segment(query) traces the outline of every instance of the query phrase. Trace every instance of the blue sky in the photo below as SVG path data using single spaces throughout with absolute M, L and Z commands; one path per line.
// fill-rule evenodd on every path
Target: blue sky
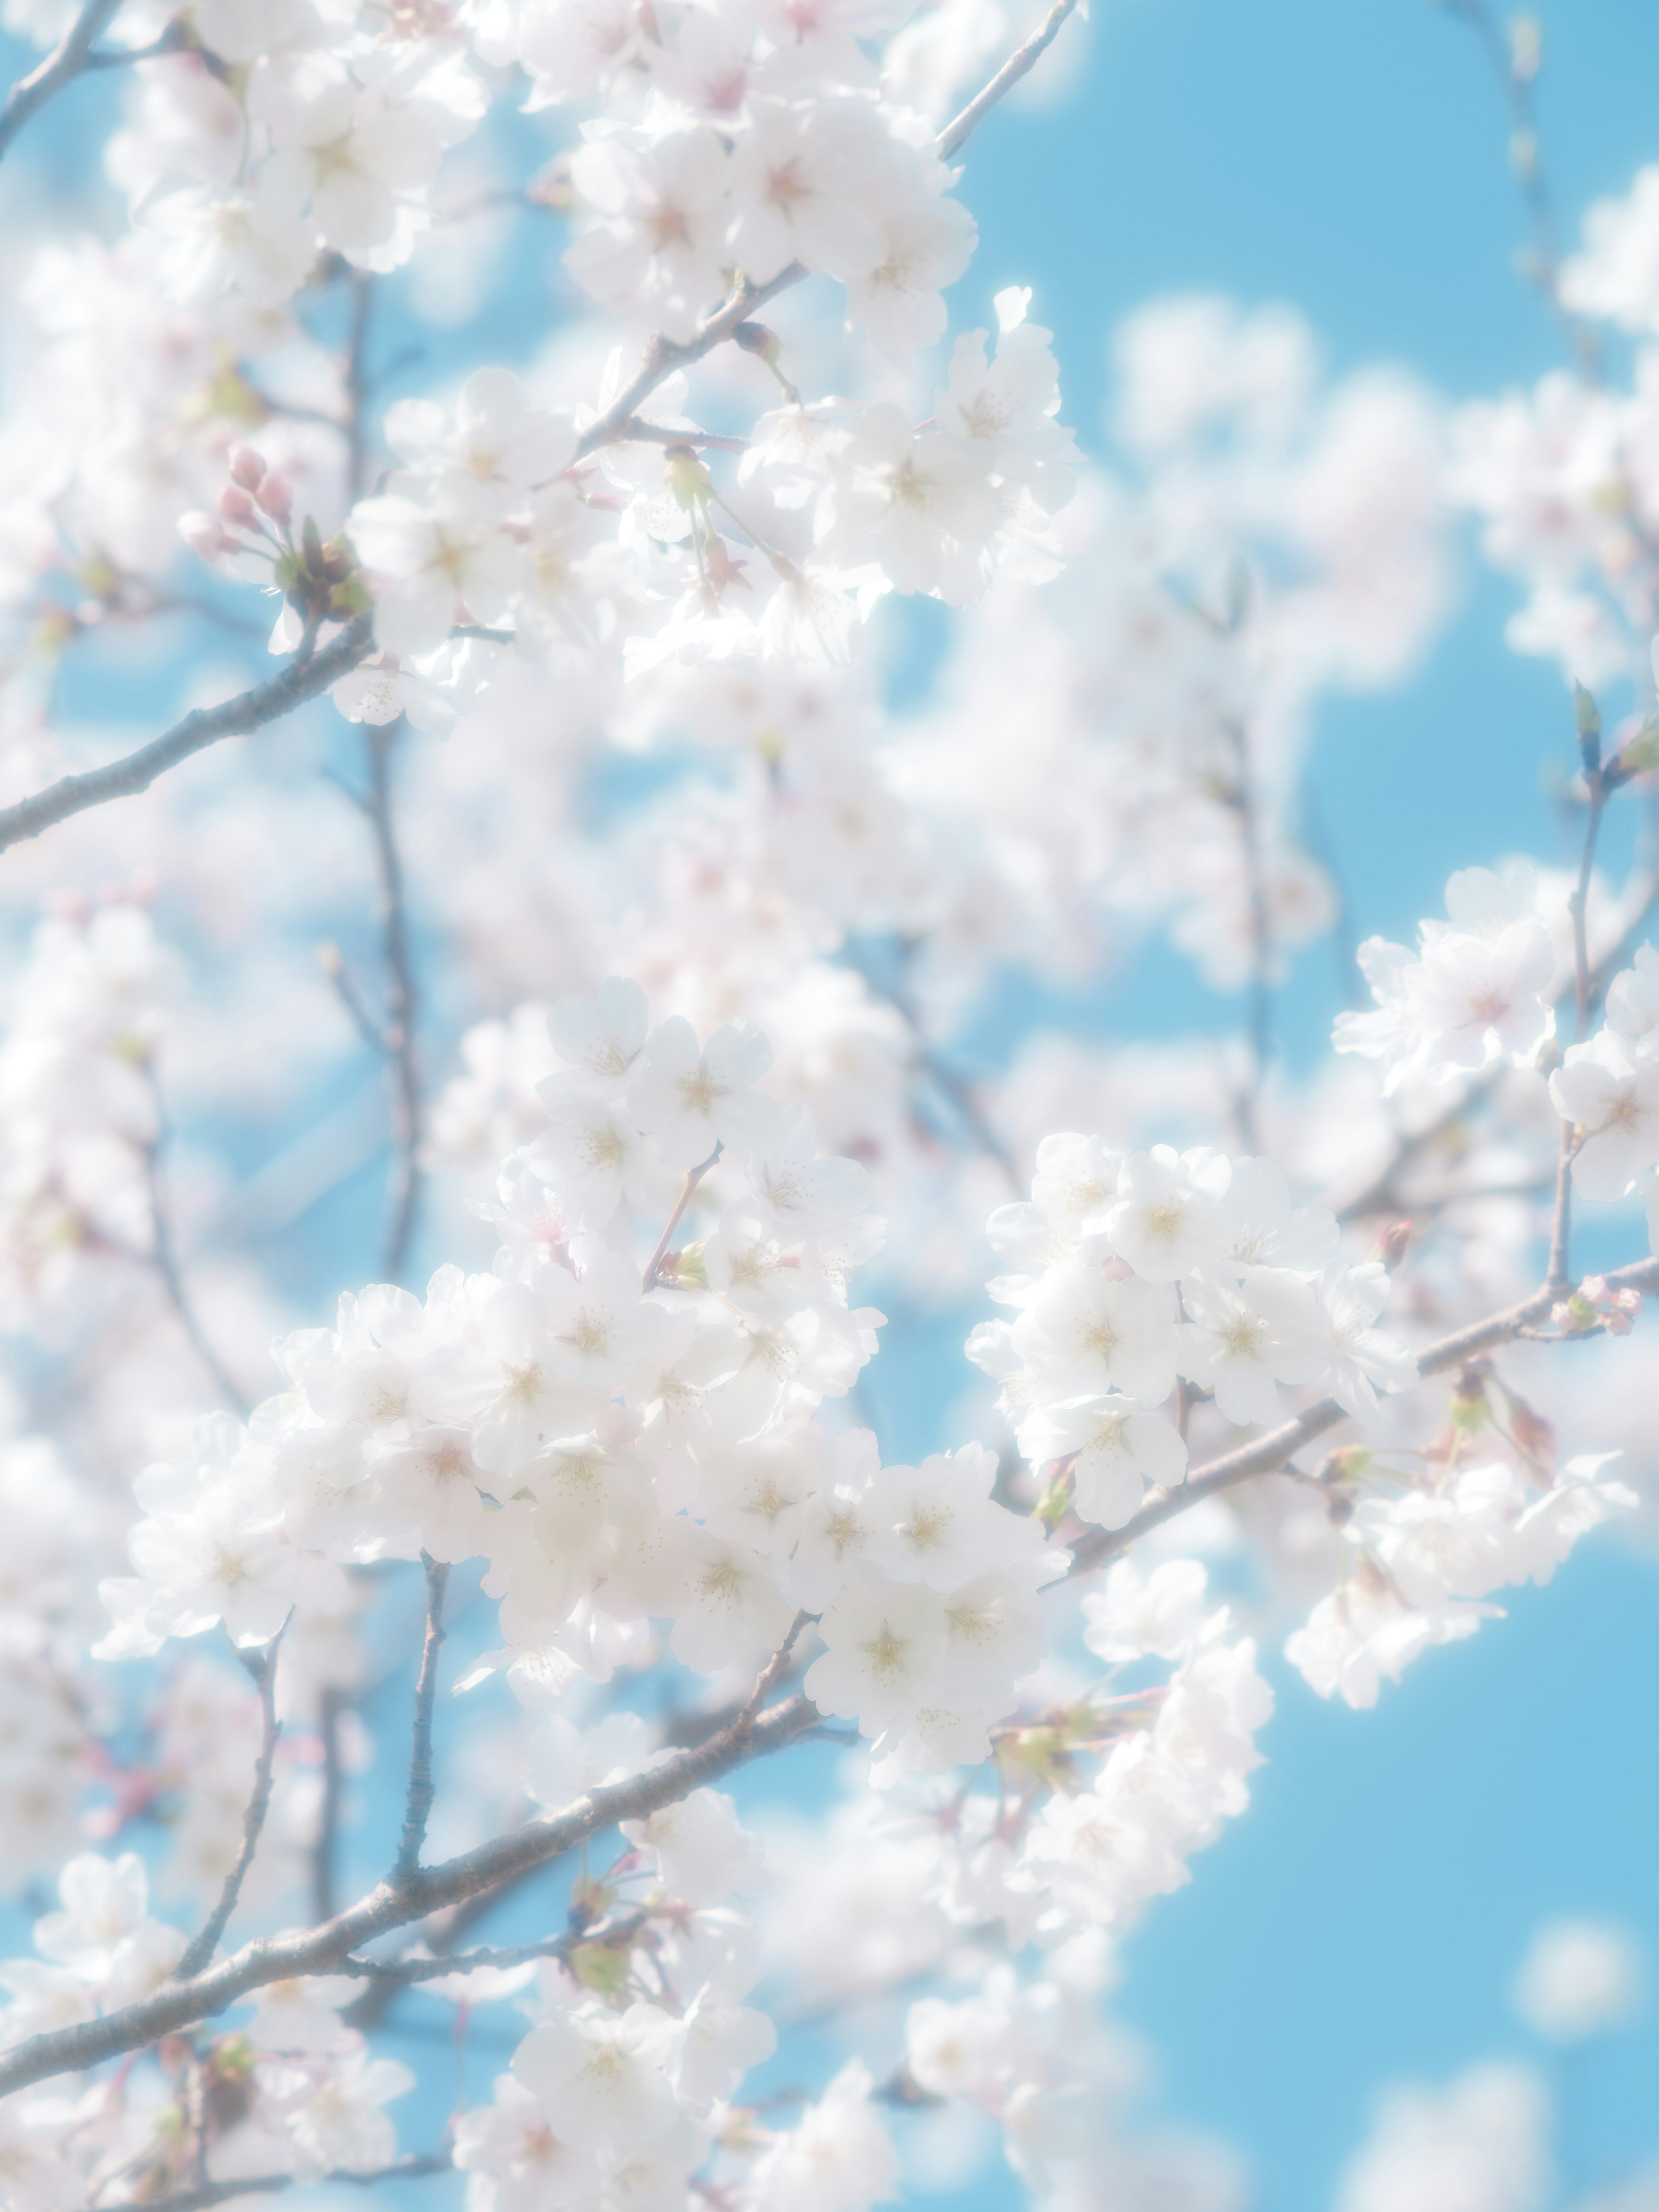
M 1430 1655 L 1370 1715 L 1325 1707 L 1285 1671 L 1250 1813 L 1194 1864 L 1192 1887 L 1155 1906 L 1133 1942 L 1119 2010 L 1160 2047 L 1165 2108 L 1239 2143 L 1256 2170 L 1261 2212 L 1317 2212 L 1385 2079 L 1439 2079 L 1483 2055 L 1528 2051 L 1504 1990 L 1535 1922 L 1559 1911 L 1605 1913 L 1638 1926 L 1659 1960 L 1659 1769 L 1650 1695 L 1659 1662 L 1659 1572 L 1652 1563 L 1594 1543 L 1545 1591 L 1516 1592 L 1510 1616 L 1461 1648 Z M 1526 233 L 1504 156 L 1507 123 L 1469 35 L 1425 0 L 1118 0 L 1097 10 L 1088 85 L 1058 113 L 1007 116 L 975 143 L 969 190 L 981 234 L 971 284 L 1034 283 L 1040 317 L 1055 329 L 1072 420 L 1098 422 L 1109 331 L 1121 314 L 1153 293 L 1198 289 L 1293 304 L 1310 320 L 1336 369 L 1393 360 L 1459 399 L 1529 380 L 1561 362 L 1549 315 L 1510 267 Z M 1389 697 L 1340 702 L 1322 715 L 1313 775 L 1360 930 L 1406 937 L 1456 866 L 1518 848 L 1565 857 L 1546 779 L 1571 756 L 1566 702 L 1553 670 L 1510 656 L 1500 634 L 1513 599 L 1468 557 L 1459 614 L 1418 680 Z M 1565 228 L 1658 152 L 1659 12 L 1629 0 L 1579 0 L 1546 9 L 1542 126 Z M 1576 2066 L 1571 2181 L 1606 2181 L 1659 2147 L 1659 2039 L 1651 2022 Z M 1114 996 L 1116 1018 L 1139 1032 L 1192 1020 L 1176 962 L 1152 953 Z

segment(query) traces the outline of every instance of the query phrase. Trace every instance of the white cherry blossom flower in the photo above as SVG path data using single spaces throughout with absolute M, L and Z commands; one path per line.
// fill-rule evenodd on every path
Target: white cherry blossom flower
M 1587 1198 L 1615 1200 L 1628 1193 L 1648 1170 L 1659 1164 L 1659 1061 L 1635 1060 L 1624 1037 L 1608 1029 L 1587 1043 L 1569 1048 L 1563 1066 L 1550 1077 L 1551 1097 L 1563 1119 L 1588 1133 L 1572 1163 L 1574 1186 Z
M 1182 1291 L 1189 1319 L 1181 1327 L 1181 1365 L 1188 1379 L 1213 1389 L 1217 1407 L 1228 1420 L 1241 1425 L 1271 1423 L 1279 1414 L 1278 1385 L 1322 1382 L 1329 1364 L 1328 1337 L 1316 1295 L 1310 1285 L 1288 1269 L 1250 1268 L 1238 1285 L 1202 1270 L 1185 1279 Z
M 1106 1229 L 1114 1249 L 1146 1281 L 1168 1282 L 1222 1258 L 1226 1249 L 1226 1224 L 1220 1207 L 1230 1182 L 1230 1164 L 1224 1157 L 1202 1149 L 1179 1155 L 1170 1147 L 1160 1145 L 1149 1152 L 1132 1154 L 1123 1166 L 1118 1200 L 1106 1215 Z

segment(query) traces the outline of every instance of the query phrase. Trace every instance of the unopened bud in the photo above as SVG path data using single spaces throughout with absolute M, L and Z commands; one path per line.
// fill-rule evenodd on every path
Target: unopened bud
M 1518 179 L 1529 182 L 1536 177 L 1538 167 L 1538 143 L 1535 134 L 1529 131 L 1519 131 L 1512 135 L 1510 146 L 1510 161 Z
M 569 214 L 574 211 L 579 202 L 570 175 L 571 155 L 568 150 L 557 155 L 533 176 L 525 189 L 526 198 L 534 205 L 543 206 L 556 213 Z
M 1538 19 L 1529 15 L 1522 15 L 1515 18 L 1510 27 L 1510 74 L 1516 82 L 1530 82 L 1538 76 L 1542 58 L 1542 29 Z
M 1632 738 L 1627 740 L 1607 766 L 1607 775 L 1609 784 L 1622 783 L 1659 769 L 1659 714 L 1647 718 Z
M 1380 1262 L 1391 1274 L 1404 1257 L 1413 1234 L 1413 1224 L 1407 1218 L 1393 1222 L 1381 1232 L 1370 1255 L 1373 1261 Z
M 765 361 L 769 366 L 773 365 L 781 349 L 777 335 L 769 327 L 757 322 L 747 321 L 738 325 L 732 331 L 733 340 L 740 349 Z
M 243 444 L 232 445 L 228 457 L 229 473 L 233 482 L 246 490 L 254 491 L 266 471 L 266 465 L 261 456 Z
M 1523 1454 L 1536 1462 L 1553 1468 L 1556 1456 L 1556 1438 L 1553 1425 L 1511 1393 L 1510 1396 L 1510 1413 L 1511 1431 L 1517 1445 Z
M 237 484 L 229 483 L 222 489 L 218 502 L 221 514 L 228 521 L 246 526 L 252 526 L 256 520 L 256 510 L 246 492 Z
M 1564 1334 L 1574 1334 L 1588 1333 L 1597 1326 L 1598 1317 L 1593 1304 L 1580 1290 L 1573 1292 L 1567 1300 L 1555 1302 L 1551 1310 L 1551 1323 Z
M 285 480 L 273 472 L 268 471 L 262 476 L 253 490 L 256 504 L 267 514 L 278 522 L 286 524 L 290 518 L 292 508 L 291 494 Z
M 218 518 L 204 511 L 193 511 L 182 515 L 178 525 L 181 539 L 204 560 L 212 560 L 236 549 L 235 541 L 229 538 Z
M 712 493 L 714 484 L 708 471 L 690 446 L 676 445 L 665 449 L 665 481 L 678 503 L 690 510 L 706 502 Z
M 332 979 L 341 975 L 343 967 L 343 957 L 338 945 L 331 940 L 321 940 L 315 947 L 315 955 L 319 969 L 326 976 Z

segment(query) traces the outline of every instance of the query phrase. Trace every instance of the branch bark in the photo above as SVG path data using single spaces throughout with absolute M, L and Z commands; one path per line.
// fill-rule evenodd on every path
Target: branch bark
M 145 2212 L 208 2212 L 208 2209 L 247 2195 L 275 2192 L 301 2185 L 318 2185 L 310 2179 L 288 2172 L 213 2183 L 149 2201 Z M 317 2178 L 321 2185 L 344 2185 L 367 2188 L 383 2183 L 449 2172 L 453 2168 L 453 2154 L 447 2149 L 434 2153 L 411 2155 L 380 2168 L 364 2172 L 339 2168 Z
M 169 732 L 122 759 L 82 775 L 64 777 L 41 792 L 0 811 L 0 851 L 37 836 L 58 823 L 96 805 L 146 790 L 160 775 L 222 738 L 252 734 L 319 695 L 359 663 L 373 648 L 373 617 L 367 613 L 358 616 L 327 647 L 307 658 L 295 657 L 274 677 L 228 702 L 189 714 Z
M 434 1793 L 432 1749 L 433 1719 L 439 1656 L 446 1637 L 442 1613 L 450 1567 L 422 1553 L 428 1593 L 427 1621 L 421 1668 L 416 1687 L 406 1809 L 392 1880 L 404 1886 L 416 1879 Z
M 252 1863 L 268 1813 L 272 1790 L 274 1759 L 282 1729 L 274 1707 L 276 1671 L 279 1650 L 287 1621 L 267 1646 L 258 1675 L 264 1729 L 252 1794 L 244 1817 L 244 1834 L 237 1861 L 225 1880 L 219 1899 L 205 1923 L 181 1956 L 172 1978 L 185 1982 L 200 1974 L 209 1965 L 236 1906 L 246 1875 Z
M 3 157 L 21 128 L 56 93 L 93 65 L 90 59 L 94 43 L 118 11 L 121 0 L 89 0 L 56 49 L 30 74 L 14 85 L 0 113 L 0 160 Z
M 423 1114 L 416 1037 L 418 998 L 408 925 L 404 873 L 392 812 L 390 762 L 401 720 L 382 727 L 366 726 L 370 774 L 369 796 L 366 808 L 374 839 L 381 896 L 381 916 L 386 965 L 387 1018 L 383 1042 L 393 1084 L 394 1159 L 391 1212 L 384 1265 L 386 1279 L 400 1282 L 406 1263 L 421 1194 L 419 1157 Z
M 1096 1530 L 1071 1544 L 1073 1577 L 1089 1572 L 1124 1553 L 1142 1536 L 1210 1496 L 1243 1482 L 1283 1468 L 1303 1446 L 1351 1416 L 1337 1401 L 1327 1397 L 1264 1435 L 1195 1469 L 1183 1484 L 1149 1504 L 1118 1530 Z M 1560 1292 L 1548 1283 L 1516 1306 L 1435 1340 L 1417 1356 L 1420 1376 L 1446 1371 L 1501 1344 L 1518 1338 L 1548 1314 Z M 1612 1288 L 1632 1288 L 1650 1296 L 1659 1291 L 1659 1259 L 1650 1259 L 1609 1273 L 1605 1279 Z
M 33 2037 L 0 2055 L 0 2095 L 146 2047 L 159 2038 L 213 2016 L 246 1995 L 274 1981 L 332 1972 L 357 1948 L 391 1930 L 506 1883 L 526 1869 L 557 1858 L 622 1820 L 642 1819 L 751 1760 L 779 1752 L 817 1725 L 817 1710 L 799 1693 L 763 1714 L 744 1729 L 733 1723 L 697 1747 L 684 1751 L 619 1784 L 593 1790 L 559 1814 L 542 1816 L 439 1866 L 421 1869 L 402 1886 L 386 1881 L 330 1922 L 298 1933 L 256 1940 L 215 1966 L 186 1979 L 168 1982 L 147 1999 L 95 2020 Z

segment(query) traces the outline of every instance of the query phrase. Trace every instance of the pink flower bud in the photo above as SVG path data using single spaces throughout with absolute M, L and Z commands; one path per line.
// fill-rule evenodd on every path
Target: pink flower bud
M 244 445 L 235 444 L 231 447 L 228 458 L 230 476 L 237 485 L 248 491 L 255 490 L 266 470 L 266 465 L 260 455 Z
M 252 524 L 255 519 L 255 507 L 245 490 L 234 484 L 228 484 L 221 492 L 218 504 L 222 514 L 228 520 L 246 526 Z
M 179 533 L 185 543 L 204 560 L 211 560 L 234 548 L 234 541 L 229 538 L 219 520 L 212 514 L 199 510 L 181 516 L 179 525 Z
M 290 519 L 292 508 L 291 494 L 285 480 L 273 472 L 267 471 L 252 489 L 256 504 L 276 521 L 286 524 Z

